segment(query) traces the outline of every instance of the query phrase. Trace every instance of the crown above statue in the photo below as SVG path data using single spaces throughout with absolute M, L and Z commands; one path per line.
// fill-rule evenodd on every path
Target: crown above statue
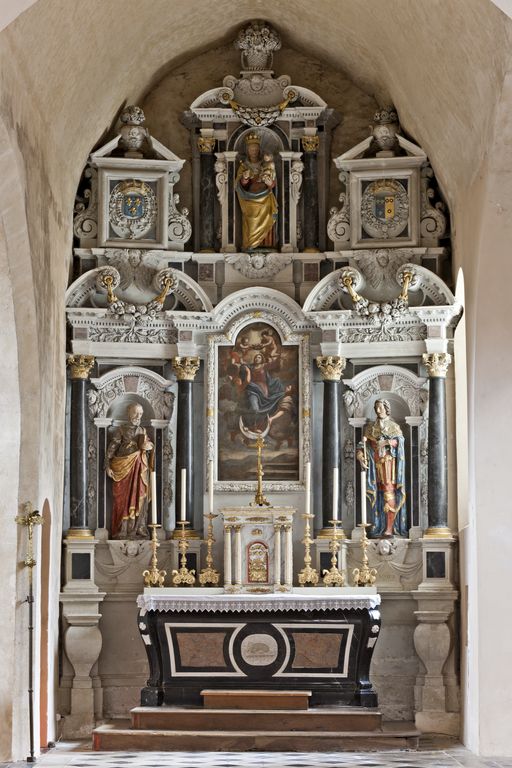
M 245 138 L 245 143 L 246 145 L 251 144 L 260 144 L 261 142 L 261 136 L 257 133 L 253 131 L 251 131 Z
M 398 116 L 396 111 L 393 106 L 388 106 L 376 111 L 373 121 L 375 125 L 398 124 Z

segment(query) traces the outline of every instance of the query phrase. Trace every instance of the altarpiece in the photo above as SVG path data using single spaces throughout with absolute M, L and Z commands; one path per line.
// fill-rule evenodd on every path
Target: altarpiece
M 446 428 L 453 411 L 451 368 L 454 332 L 462 311 L 450 288 L 449 216 L 427 156 L 401 129 L 394 107 L 378 108 L 370 136 L 337 158 L 330 155 L 332 132 L 343 130 L 339 115 L 315 92 L 274 73 L 271 60 L 282 44 L 277 32 L 261 21 L 239 31 L 242 71 L 201 94 L 192 94 L 182 121 L 190 136 L 190 156 L 181 158 L 150 134 L 141 107 L 124 108 L 116 136 L 91 154 L 78 190 L 74 222 L 74 277 L 65 296 L 69 329 L 69 460 L 65 512 L 67 575 L 62 591 L 65 650 L 60 693 L 73 731 L 73 686 L 91 688 L 86 723 L 109 714 L 123 714 L 142 692 L 142 704 L 197 703 L 206 676 L 213 687 L 309 687 L 316 701 L 375 707 L 378 702 L 391 719 L 411 719 L 427 730 L 442 717 L 456 723 L 457 675 L 452 649 L 456 589 L 447 464 L 455 448 Z M 400 708 L 386 689 L 396 647 L 406 635 L 416 670 L 398 690 L 407 704 Z M 84 626 L 98 638 L 99 648 L 78 676 L 72 638 Z M 132 628 L 137 620 L 143 642 L 130 638 L 127 672 L 121 673 L 115 659 L 115 627 Z M 190 162 L 192 211 L 180 206 L 180 173 Z M 339 184 L 337 205 L 329 207 L 332 174 Z M 429 648 L 434 632 L 442 653 L 433 661 Z

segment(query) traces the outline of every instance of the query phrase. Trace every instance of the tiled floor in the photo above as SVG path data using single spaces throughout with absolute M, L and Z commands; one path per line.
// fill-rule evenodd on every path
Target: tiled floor
M 335 753 L 222 753 L 202 752 L 190 753 L 174 752 L 114 753 L 110 752 L 92 753 L 89 742 L 75 743 L 62 743 L 37 759 L 37 765 L 43 768 L 462 768 L 512 768 L 512 758 L 478 758 L 461 746 L 446 738 L 423 738 L 419 751 L 399 751 L 356 753 L 347 752 Z M 28 764 L 22 763 L 0 764 L 0 768 L 21 768 Z

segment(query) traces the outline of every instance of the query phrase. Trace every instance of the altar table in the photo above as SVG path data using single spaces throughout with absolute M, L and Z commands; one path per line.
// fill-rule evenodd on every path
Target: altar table
M 296 588 L 288 594 L 229 594 L 213 589 L 148 589 L 136 599 L 139 610 L 138 624 L 148 657 L 150 673 L 147 684 L 141 691 L 141 706 L 157 706 L 163 704 L 202 704 L 201 689 L 308 690 L 312 692 L 310 705 L 329 704 L 377 707 L 377 695 L 369 678 L 370 662 L 380 629 L 380 596 L 370 590 L 355 591 L 349 588 Z

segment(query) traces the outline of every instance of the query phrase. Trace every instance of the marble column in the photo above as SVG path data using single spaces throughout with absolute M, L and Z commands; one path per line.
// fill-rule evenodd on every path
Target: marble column
M 88 468 L 87 461 L 87 404 L 86 399 L 88 378 L 95 361 L 93 356 L 85 355 L 69 355 L 66 360 L 70 370 L 71 388 L 70 455 L 70 526 L 67 532 L 67 537 L 93 537 L 93 532 L 88 528 L 87 507 Z
M 242 585 L 242 552 L 241 529 L 241 525 L 234 525 L 235 535 L 235 586 L 239 589 Z
M 290 523 L 284 526 L 285 534 L 285 559 L 284 568 L 285 586 L 290 590 L 293 588 L 293 550 L 292 527 Z
M 178 384 L 177 422 L 176 433 L 176 478 L 175 509 L 177 513 L 181 508 L 181 470 L 186 468 L 186 519 L 189 523 L 188 535 L 193 538 L 198 538 L 199 534 L 193 530 L 193 513 L 194 509 L 193 482 L 193 382 L 200 365 L 200 359 L 196 357 L 176 357 L 171 361 L 177 377 Z M 179 533 L 176 529 L 174 537 L 178 537 Z
M 322 529 L 317 535 L 321 537 L 329 537 L 332 531 L 332 527 L 329 522 L 332 518 L 333 512 L 333 469 L 337 467 L 340 474 L 340 449 L 341 439 L 340 428 L 341 424 L 339 408 L 340 398 L 340 380 L 346 364 L 345 358 L 338 356 L 322 356 L 316 358 L 316 363 L 322 374 L 324 390 L 323 397 L 323 428 L 322 451 Z M 340 487 L 343 485 L 340 477 Z
M 224 587 L 232 587 L 232 556 L 231 533 L 231 526 L 227 524 L 224 528 Z
M 200 239 L 199 246 L 201 252 L 213 252 L 215 249 L 215 239 L 214 212 L 216 189 L 215 157 L 214 150 L 216 141 L 213 136 L 200 136 L 197 143 L 200 155 L 200 190 L 199 194 L 200 200 Z
M 275 532 L 274 541 L 274 563 L 275 567 L 274 580 L 274 586 L 278 589 L 281 585 L 281 524 L 276 524 L 274 527 Z
M 447 452 L 446 405 L 446 389 L 445 385 L 447 369 L 451 361 L 451 356 L 446 353 L 423 354 L 423 361 L 429 375 L 429 406 L 428 429 L 428 526 L 425 536 L 440 537 L 451 537 L 452 533 L 448 526 L 448 485 Z
M 319 136 L 314 136 L 303 136 L 301 141 L 304 152 L 303 160 L 304 166 L 303 184 L 304 206 L 303 224 L 304 252 L 319 252 L 319 238 L 318 173 L 317 153 L 319 145 Z

